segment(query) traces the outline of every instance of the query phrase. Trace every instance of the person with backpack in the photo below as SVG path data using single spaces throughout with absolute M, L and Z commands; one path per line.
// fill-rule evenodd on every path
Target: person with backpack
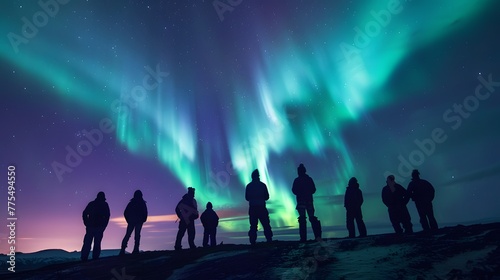
M 194 198 L 195 194 L 195 189 L 191 187 L 188 187 L 188 192 L 183 196 L 181 200 L 177 205 L 175 209 L 177 215 L 179 219 L 179 226 L 174 247 L 175 250 L 182 250 L 181 242 L 187 229 L 188 238 L 188 242 L 190 249 L 195 249 L 196 247 L 194 243 L 195 235 L 195 228 L 194 221 L 199 218 L 199 213 L 197 209 L 197 203 Z

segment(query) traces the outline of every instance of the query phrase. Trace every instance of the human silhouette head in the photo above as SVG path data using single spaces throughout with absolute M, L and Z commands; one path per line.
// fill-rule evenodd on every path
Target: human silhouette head
M 413 179 L 419 179 L 420 172 L 416 169 L 413 170 L 411 175 Z
M 99 201 L 106 201 L 105 194 L 104 192 L 100 191 L 97 195 L 96 200 Z
M 259 180 L 260 175 L 258 169 L 255 169 L 252 173 L 251 176 L 253 181 L 254 180 Z
M 387 178 L 386 183 L 387 181 L 388 186 L 392 187 L 393 186 L 395 185 L 395 179 L 394 175 L 389 175 Z
M 207 209 L 213 209 L 213 206 L 211 202 L 208 202 L 206 206 Z
M 354 186 L 358 185 L 358 182 L 356 178 L 354 177 L 353 177 L 349 180 L 348 185 L 350 186 Z
M 193 198 L 195 194 L 195 188 L 189 187 L 188 188 L 188 194 L 192 196 Z
M 306 170 L 305 166 L 302 163 L 297 167 L 297 171 L 298 175 L 302 175 L 306 174 Z
M 137 199 L 142 199 L 143 197 L 143 195 L 141 191 L 140 190 L 136 190 L 134 193 L 134 198 Z

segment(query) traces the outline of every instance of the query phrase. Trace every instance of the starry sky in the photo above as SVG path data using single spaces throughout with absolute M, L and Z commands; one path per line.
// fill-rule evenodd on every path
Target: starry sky
M 51 248 L 80 250 L 85 229 L 80 214 L 99 191 L 105 191 L 112 215 L 103 239 L 103 248 L 118 248 L 126 228 L 122 213 L 137 188 L 142 190 L 151 215 L 143 228 L 141 250 L 172 250 L 177 226 L 174 207 L 189 186 L 195 187 L 200 213 L 210 200 L 220 217 L 219 240 L 225 243 L 248 243 L 248 206 L 243 193 L 252 171 L 258 168 L 271 196 L 268 206 L 276 239 L 298 239 L 297 215 L 291 187 L 298 164 L 303 163 L 316 183 L 315 206 L 326 237 L 346 237 L 343 197 L 349 177 L 357 177 L 364 195 L 363 213 L 369 233 L 392 231 L 380 194 L 387 175 L 394 174 L 401 185 L 408 186 L 410 170 L 415 168 L 436 187 L 435 212 L 439 225 L 499 220 L 500 133 L 497 122 L 500 117 L 500 51 L 498 1 L 488 0 L 399 1 L 393 0 L 344 1 L 262 0 L 110 1 L 56 0 L 29 1 L 15 0 L 0 3 L 1 139 L 0 153 L 2 181 L 0 218 L 7 224 L 7 166 L 16 166 L 16 251 L 30 252 Z M 7 252 L 7 229 L 0 229 L 0 252 Z M 415 230 L 421 230 L 413 202 L 409 206 Z M 201 245 L 202 228 L 197 220 L 197 245 Z

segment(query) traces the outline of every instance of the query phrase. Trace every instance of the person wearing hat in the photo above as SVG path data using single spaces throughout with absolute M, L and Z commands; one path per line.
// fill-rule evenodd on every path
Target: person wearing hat
M 299 229 L 300 241 L 303 242 L 307 241 L 307 233 L 306 210 L 313 230 L 314 235 L 316 240 L 321 239 L 322 230 L 321 229 L 321 223 L 315 215 L 315 209 L 313 203 L 313 195 L 316 191 L 315 184 L 313 180 L 306 172 L 305 166 L 301 163 L 297 169 L 298 177 L 294 179 L 292 187 L 292 191 L 296 196 L 296 203 L 297 201 L 296 209 L 299 214 L 298 220 L 299 224 Z
M 135 231 L 134 240 L 134 248 L 132 253 L 135 254 L 139 253 L 139 247 L 141 235 L 140 235 L 143 224 L 147 220 L 148 212 L 145 200 L 143 199 L 143 195 L 140 190 L 136 190 L 133 197 L 128 204 L 124 212 L 124 217 L 127 222 L 127 226 L 126 233 L 122 241 L 120 255 L 124 255 L 130 236 L 131 238 L 132 231 Z
M 103 237 L 103 233 L 108 224 L 110 216 L 110 211 L 108 203 L 106 202 L 105 193 L 101 191 L 97 195 L 96 199 L 88 203 L 82 214 L 83 222 L 86 227 L 86 233 L 84 237 L 81 253 L 81 260 L 86 262 L 93 242 L 92 258 L 95 260 L 99 258 L 101 250 L 101 242 Z
M 195 229 L 194 220 L 199 218 L 199 213 L 197 209 L 197 203 L 194 198 L 195 194 L 195 189 L 191 187 L 188 187 L 188 192 L 183 196 L 181 200 L 177 205 L 175 209 L 177 215 L 179 219 L 179 223 L 178 232 L 176 238 L 175 244 L 174 246 L 175 250 L 182 250 L 181 242 L 183 237 L 187 229 L 188 237 L 188 243 L 191 249 L 195 249 L 196 247 L 194 243 L 195 235 Z
M 352 177 L 349 181 L 346 190 L 344 200 L 344 206 L 346 209 L 346 226 L 348 230 L 350 239 L 351 238 L 355 237 L 355 226 L 354 221 L 355 219 L 358 229 L 359 233 L 359 237 L 367 237 L 367 232 L 366 227 L 363 220 L 361 207 L 363 203 L 363 197 L 362 192 L 359 187 L 359 183 L 355 177 Z
M 266 184 L 260 181 L 260 176 L 259 172 L 256 168 L 251 174 L 252 180 L 246 187 L 245 194 L 245 198 L 249 203 L 249 215 L 250 229 L 248 233 L 250 244 L 255 245 L 256 243 L 258 222 L 260 221 L 264 230 L 264 234 L 268 243 L 272 241 L 273 233 L 270 224 L 269 213 L 266 207 L 266 202 L 269 198 L 269 193 Z
M 208 202 L 206 206 L 206 210 L 201 214 L 200 219 L 202 224 L 204 228 L 203 245 L 203 247 L 208 247 L 209 245 L 209 239 L 210 241 L 210 246 L 216 246 L 216 232 L 219 220 L 217 213 L 213 210 L 213 206 L 211 202 Z
M 431 230 L 434 231 L 438 229 L 438 225 L 433 212 L 433 207 L 432 202 L 434 198 L 435 194 L 435 190 L 431 183 L 426 180 L 420 178 L 420 173 L 416 168 L 412 173 L 412 179 L 408 186 L 407 190 L 411 199 L 415 202 L 415 205 L 419 214 L 420 222 L 424 232 L 427 232 Z

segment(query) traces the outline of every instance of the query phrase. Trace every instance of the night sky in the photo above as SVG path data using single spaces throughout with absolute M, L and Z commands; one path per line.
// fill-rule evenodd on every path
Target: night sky
M 11 0 L 0 3 L 1 143 L 0 147 L 1 171 L 0 218 L 7 225 L 7 166 L 16 166 L 17 251 L 30 252 L 50 248 L 80 250 L 85 230 L 80 214 L 99 191 L 105 191 L 112 215 L 103 240 L 103 248 L 118 248 L 125 233 L 123 211 L 137 188 L 142 190 L 151 215 L 143 228 L 141 250 L 172 250 L 177 226 L 174 208 L 189 186 L 195 187 L 200 214 L 209 200 L 220 217 L 219 243 L 248 243 L 248 205 L 243 196 L 252 171 L 258 168 L 271 193 L 268 205 L 275 238 L 298 240 L 298 222 L 291 186 L 299 163 L 303 163 L 316 183 L 315 206 L 326 237 L 346 237 L 343 197 L 349 178 L 357 177 L 364 195 L 363 213 L 369 233 L 392 232 L 386 208 L 380 201 L 386 175 L 395 174 L 397 182 L 407 187 L 411 170 L 415 168 L 436 187 L 435 214 L 440 226 L 499 219 L 500 141 L 500 70 L 499 1 L 489 0 L 398 1 L 392 0 L 340 1 L 264 0 L 102 1 L 56 0 L 26 1 Z M 0 229 L 0 252 L 7 252 L 7 226 Z M 415 230 L 421 230 L 413 201 L 409 205 Z M 201 245 L 202 229 L 198 219 L 196 245 Z

